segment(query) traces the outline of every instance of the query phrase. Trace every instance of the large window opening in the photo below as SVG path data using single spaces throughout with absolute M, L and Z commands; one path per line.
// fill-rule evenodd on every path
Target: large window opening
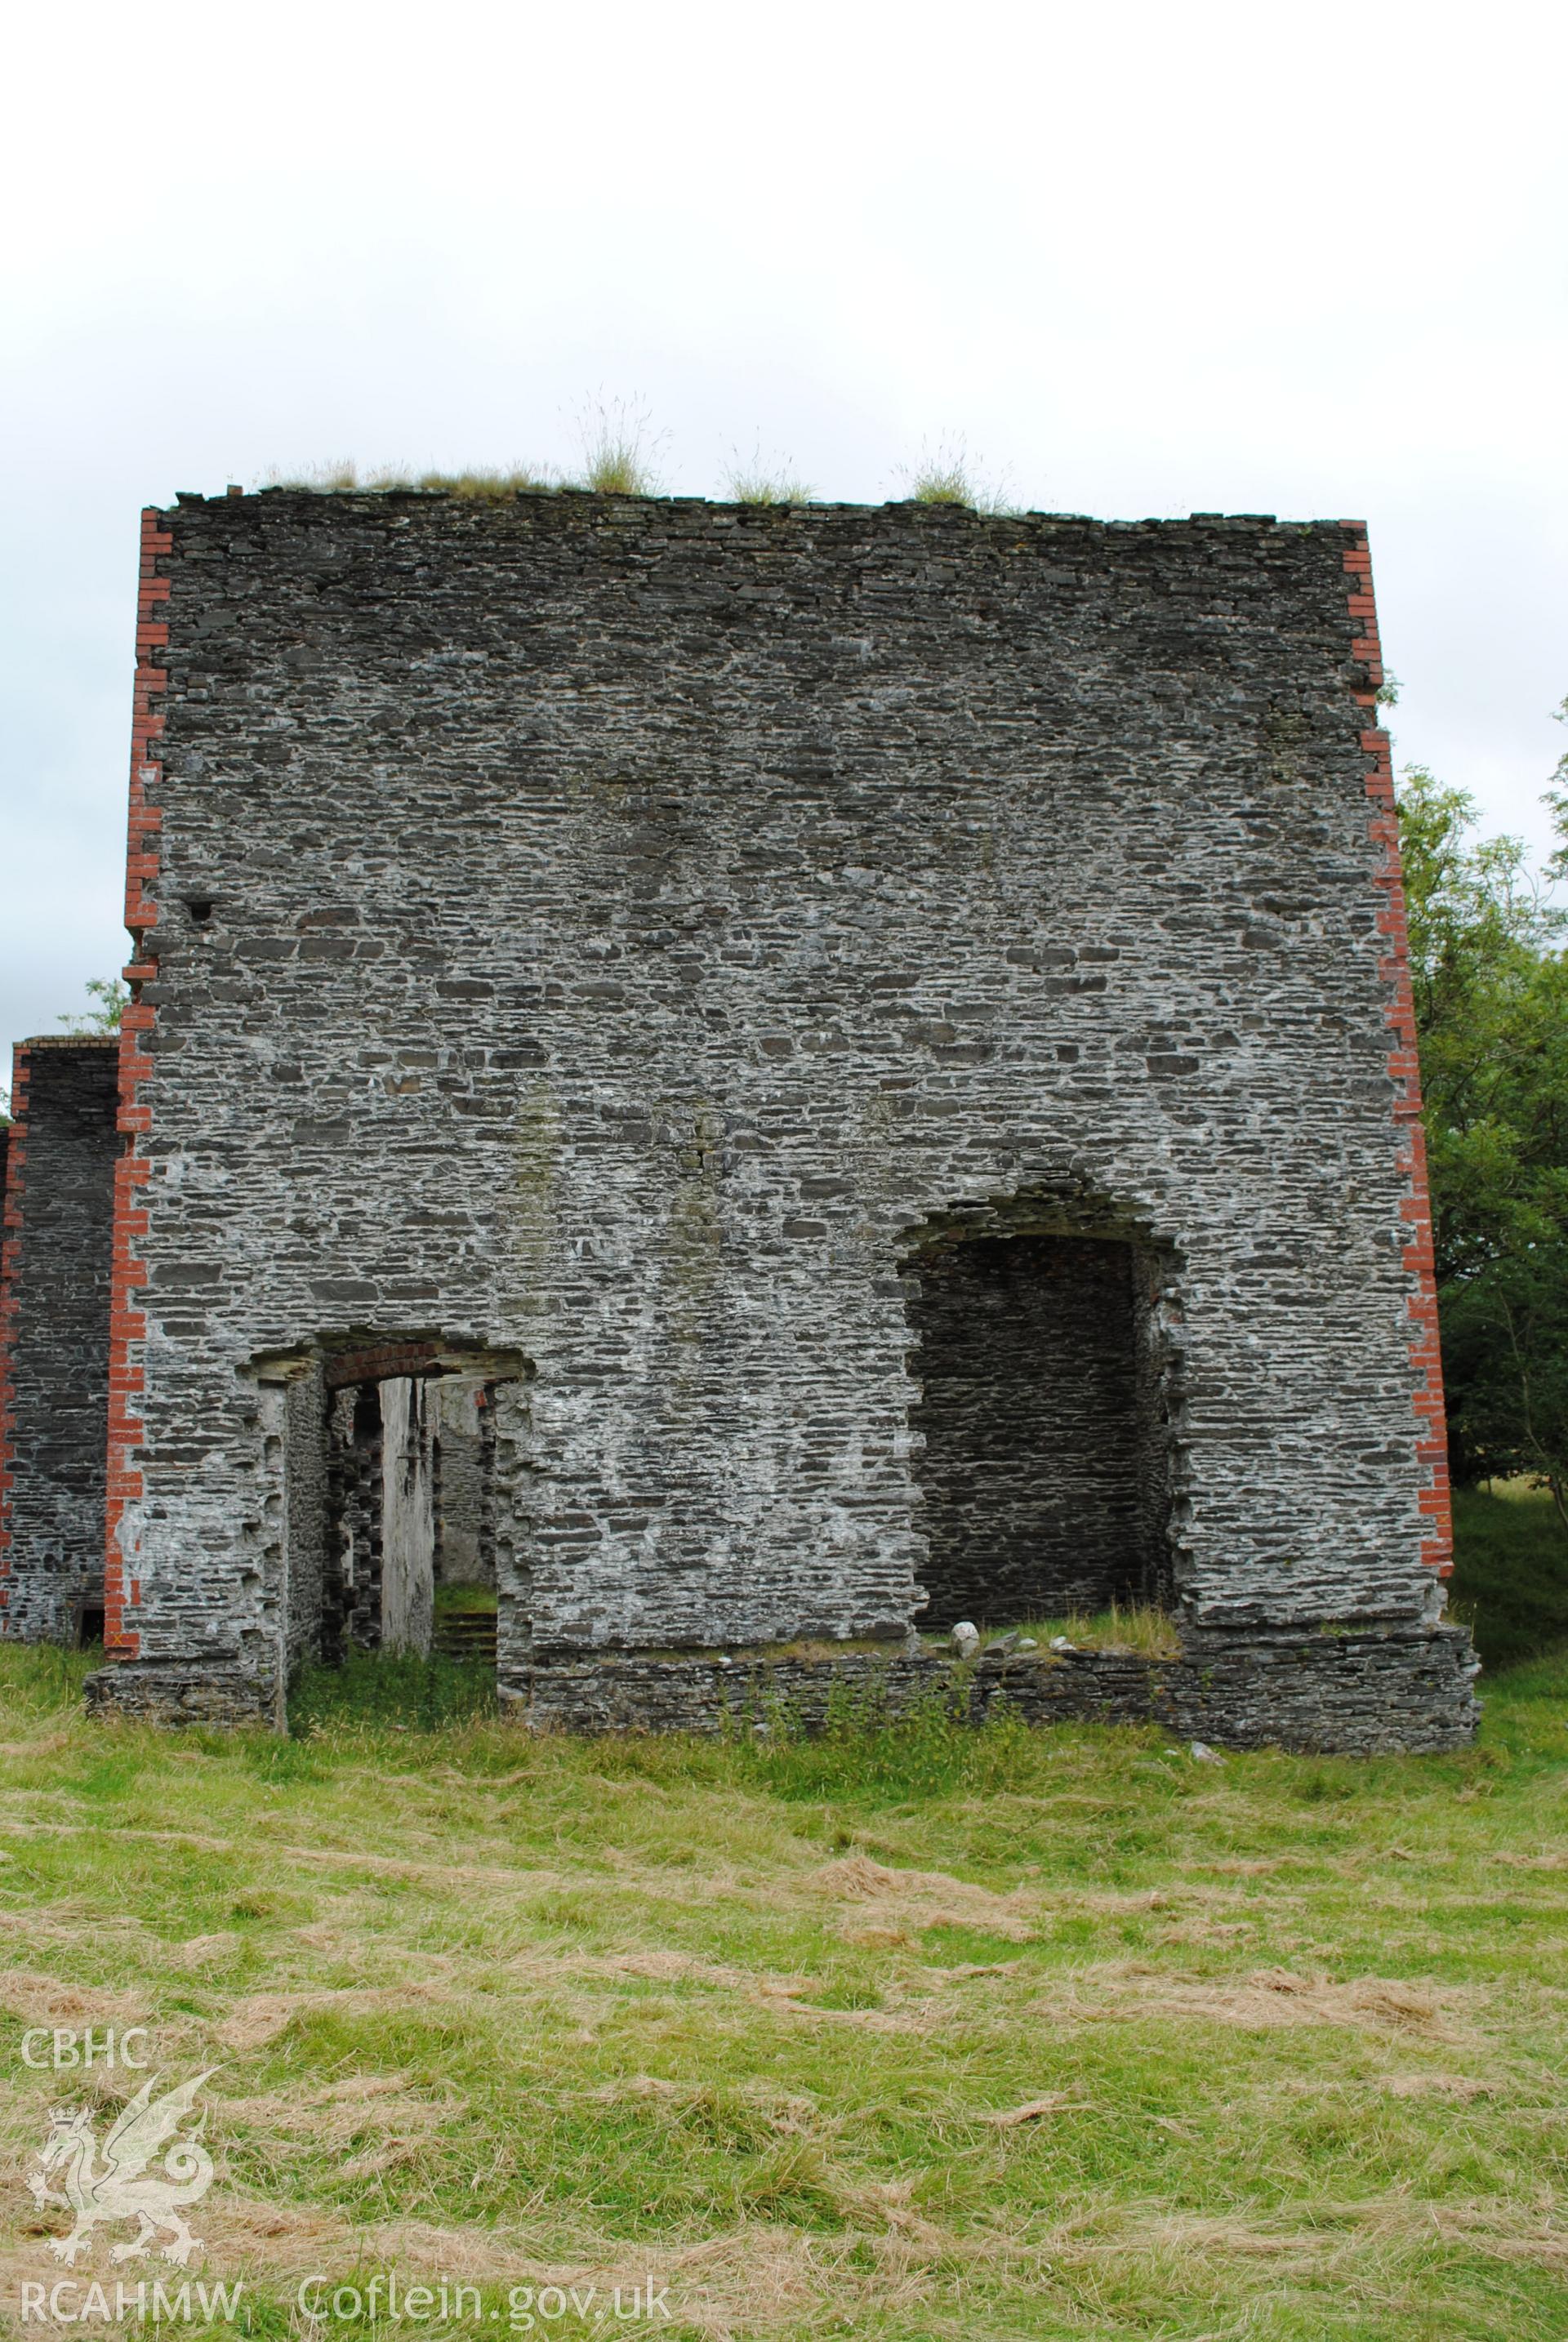
M 1169 1602 L 1174 1414 L 1169 1326 L 1170 1258 L 1161 1248 L 1125 1237 L 1074 1233 L 942 1233 L 906 1262 L 916 1346 L 910 1364 L 920 1390 L 911 1420 L 918 1436 L 914 1462 L 925 1540 L 924 1630 L 945 1629 L 964 1617 L 984 1628 L 1124 1606 Z

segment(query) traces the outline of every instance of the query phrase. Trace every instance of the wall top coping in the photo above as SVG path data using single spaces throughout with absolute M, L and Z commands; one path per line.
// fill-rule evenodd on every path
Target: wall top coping
M 1193 529 L 1245 532 L 1279 529 L 1286 533 L 1364 531 L 1365 523 L 1334 516 L 1281 519 L 1273 514 L 1203 512 L 1118 519 L 1036 508 L 989 511 L 964 505 L 894 498 L 879 504 L 817 500 L 763 505 L 694 495 L 626 495 L 576 487 L 502 488 L 481 494 L 412 486 L 329 488 L 275 484 L 240 495 L 179 491 L 172 506 L 147 508 L 160 518 L 173 518 L 180 509 L 214 508 L 238 518 L 235 511 L 262 502 L 319 513 L 454 508 L 476 514 L 521 505 L 569 510 L 579 516 L 595 511 L 618 521 L 679 512 L 684 516 L 711 515 L 715 522 L 778 527 L 801 526 L 823 519 L 880 519 L 939 528 L 1041 526 L 1118 534 L 1172 533 Z
M 16 1046 L 26 1050 L 118 1049 L 120 1046 L 120 1034 L 114 1032 L 101 1035 L 89 1034 L 44 1035 L 25 1038 Z

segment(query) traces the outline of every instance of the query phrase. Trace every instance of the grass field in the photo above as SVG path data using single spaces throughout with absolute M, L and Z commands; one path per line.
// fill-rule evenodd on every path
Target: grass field
M 204 2067 L 217 2181 L 192 2216 L 210 2277 L 243 2277 L 251 2331 L 360 2335 L 369 2322 L 299 2317 L 300 2278 L 468 2284 L 461 2319 L 414 2322 L 426 2333 L 654 2331 L 676 2337 L 1183 2337 L 1183 2342 L 1473 2342 L 1568 2335 L 1568 2237 L 1557 2208 L 1568 2137 L 1568 1657 L 1540 1658 L 1491 1682 L 1481 1746 L 1442 1759 L 1307 1759 L 1259 1752 L 1206 1765 L 1150 1731 L 953 1727 L 935 1714 L 902 1731 L 773 1746 L 540 1739 L 458 1715 L 473 1686 L 383 1677 L 380 1713 L 350 1715 L 318 1687 L 290 1740 L 89 1726 L 76 1710 L 77 1659 L 15 1649 L 0 1656 L 0 2047 L 8 2060 L 0 2311 L 15 2327 L 23 2282 L 61 2278 L 26 2185 L 55 2102 L 127 2097 L 140 2074 L 34 2071 L 19 2055 L 25 2028 L 146 2024 L 171 2080 Z M 125 2225 L 102 2232 L 77 2281 L 177 2277 L 163 2263 L 109 2264 Z M 659 2301 L 641 2324 L 602 2312 L 650 2275 Z
M 1453 1614 L 1472 1626 L 1480 1653 L 1488 1668 L 1503 1669 L 1568 1641 L 1568 1545 L 1547 1494 L 1518 1483 L 1503 1486 L 1497 1493 L 1462 1489 L 1455 1496 L 1456 1569 L 1450 1597 Z

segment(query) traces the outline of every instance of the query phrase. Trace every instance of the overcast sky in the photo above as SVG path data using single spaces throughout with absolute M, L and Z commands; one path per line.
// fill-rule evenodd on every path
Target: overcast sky
M 1335 5 L 474 5 L 55 4 L 12 35 L 5 145 L 6 545 L 0 571 L 5 900 L 0 997 L 5 1036 L 53 1029 L 89 978 L 116 971 L 138 507 L 337 458 L 422 467 L 574 462 L 576 410 L 595 393 L 647 406 L 672 491 L 720 493 L 734 451 L 787 464 L 830 498 L 882 500 L 924 445 L 958 437 L 1022 505 L 1119 517 L 1222 510 L 1369 518 L 1386 657 L 1403 683 L 1395 749 L 1475 793 L 1490 825 L 1547 838 L 1538 799 L 1568 738 L 1552 715 L 1568 690 L 1565 12 L 1560 7 Z

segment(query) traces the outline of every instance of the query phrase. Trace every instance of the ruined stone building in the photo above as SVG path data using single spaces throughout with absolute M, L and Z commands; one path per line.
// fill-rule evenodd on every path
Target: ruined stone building
M 440 1580 L 494 1585 L 502 1706 L 538 1723 L 707 1725 L 770 1690 L 816 1714 L 832 1683 L 877 1686 L 896 1704 L 944 1681 L 1030 1714 L 1154 1715 L 1205 1736 L 1348 1747 L 1446 1746 L 1472 1728 L 1470 1645 L 1442 1619 L 1448 1516 L 1435 1310 L 1396 834 L 1364 530 L 1248 516 L 1117 525 L 925 505 L 754 507 L 563 493 L 500 498 L 265 490 L 145 515 L 128 864 L 131 999 L 119 1051 L 59 1039 L 19 1050 L 6 1212 L 3 1624 L 15 1636 L 106 1636 L 94 1697 L 112 1710 L 277 1721 L 292 1669 L 359 1644 L 426 1647 Z M 941 1630 L 1061 1618 L 1117 1603 L 1166 1610 L 1181 1656 L 993 1648 L 955 1678 Z

